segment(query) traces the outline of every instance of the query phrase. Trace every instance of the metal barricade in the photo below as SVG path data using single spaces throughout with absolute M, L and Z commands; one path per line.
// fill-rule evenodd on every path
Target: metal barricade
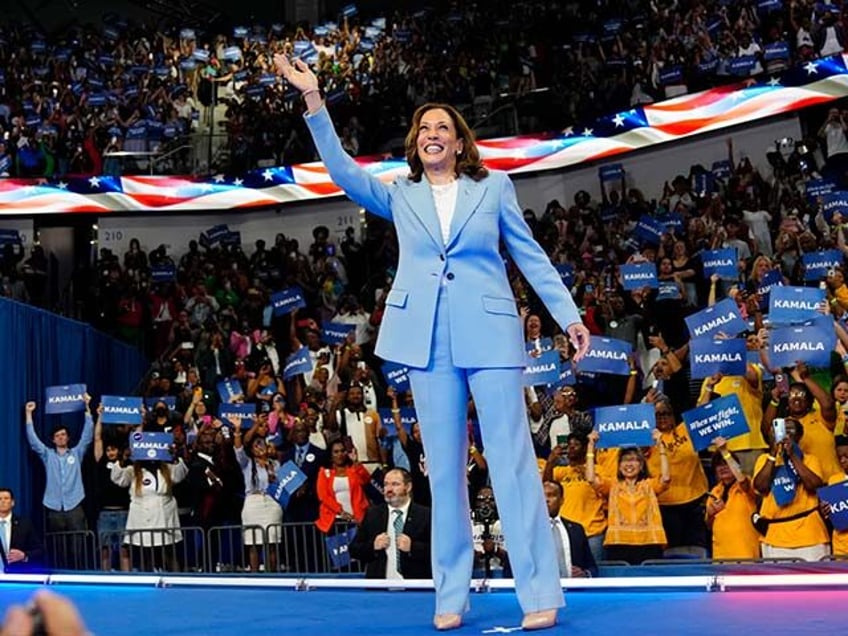
M 91 530 L 80 531 L 53 532 L 45 534 L 46 566 L 51 571 L 64 570 L 98 570 L 97 543 L 95 534 Z
M 127 530 L 112 532 L 105 532 L 100 535 L 101 556 L 110 555 L 109 563 L 115 562 L 112 556 L 118 545 L 120 569 L 142 572 L 158 572 L 162 571 L 177 572 L 183 571 L 198 572 L 208 571 L 208 565 L 206 561 L 205 535 L 201 527 L 181 527 L 177 528 L 158 528 Z
M 265 571 L 267 558 L 267 529 L 257 525 L 246 526 L 236 525 L 229 526 L 217 526 L 210 528 L 207 532 L 207 561 L 212 572 L 234 572 Z M 251 551 L 256 557 L 251 568 Z

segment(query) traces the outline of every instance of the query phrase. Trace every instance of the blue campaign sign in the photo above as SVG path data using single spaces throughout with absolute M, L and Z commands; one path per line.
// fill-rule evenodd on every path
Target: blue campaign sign
M 312 371 L 313 367 L 313 363 L 309 351 L 307 347 L 302 346 L 299 350 L 293 353 L 286 358 L 283 373 L 283 379 L 287 380 L 295 376 Z
M 658 282 L 658 291 L 656 301 L 677 300 L 682 299 L 682 294 L 680 288 L 676 282 L 663 280 Z
M 151 268 L 151 280 L 154 282 L 168 282 L 176 279 L 176 268 L 174 264 L 166 264 L 164 265 L 158 265 Z
M 599 433 L 597 448 L 629 447 L 636 446 L 644 447 L 653 445 L 652 431 L 656 428 L 655 409 L 652 404 L 633 404 L 626 405 L 595 408 L 593 418 L 595 430 Z
M 642 215 L 639 220 L 634 230 L 635 236 L 647 243 L 659 245 L 662 237 L 666 232 L 666 228 L 661 222 L 654 218 L 646 215 Z
M 784 325 L 801 323 L 815 318 L 821 314 L 818 310 L 827 297 L 825 291 L 819 288 L 787 286 L 782 286 L 772 289 L 769 298 L 769 319 L 772 324 L 784 324 Z
M 525 386 L 531 386 L 555 384 L 559 381 L 560 373 L 560 353 L 556 350 L 551 350 L 542 353 L 537 357 L 527 355 L 527 360 L 523 375 L 523 382 Z
M 290 313 L 296 309 L 303 308 L 306 304 L 302 291 L 299 287 L 292 287 L 271 295 L 271 301 L 274 315 L 278 316 Z
M 228 379 L 219 382 L 216 387 L 219 395 L 222 402 L 227 404 L 232 403 L 235 398 L 239 396 L 243 396 L 244 392 L 239 381 L 234 379 Z
M 85 401 L 84 396 L 87 390 L 85 384 L 69 384 L 71 385 L 48 386 L 45 390 L 45 408 L 44 410 L 46 414 L 56 414 L 85 411 Z
M 329 323 L 323 326 L 321 339 L 324 343 L 332 345 L 337 345 L 345 343 L 349 334 L 355 330 L 356 326 L 352 324 L 340 323 L 335 322 L 333 323 Z
M 781 271 L 777 269 L 771 269 L 759 281 L 757 289 L 757 293 L 762 297 L 767 296 L 773 288 L 784 285 L 784 280 Z
M 678 65 L 674 65 L 662 69 L 658 75 L 659 82 L 664 85 L 674 84 L 678 83 L 682 80 L 683 74 L 682 67 Z
M 816 491 L 820 500 L 826 502 L 830 507 L 830 520 L 835 530 L 842 531 L 848 529 L 848 481 L 843 481 L 838 483 L 820 488 Z
M 176 406 L 176 396 L 161 396 L 159 397 L 149 397 L 144 399 L 144 404 L 146 409 L 150 410 L 154 409 L 157 403 L 162 403 L 166 404 L 169 409 L 173 410 Z
M 385 429 L 385 437 L 390 438 L 397 437 L 398 433 L 393 414 L 389 408 L 380 408 L 378 411 L 382 428 Z M 414 407 L 400 407 L 400 411 L 399 415 L 401 420 L 401 424 L 407 433 L 411 433 L 411 426 L 418 421 L 417 414 Z
M 383 375 L 389 385 L 393 387 L 396 391 L 401 392 L 410 390 L 410 384 L 408 376 L 409 367 L 395 362 L 386 361 L 381 368 Z
M 708 336 L 713 337 L 721 333 L 732 337 L 748 329 L 748 324 L 743 320 L 736 304 L 733 300 L 726 298 L 714 305 L 689 316 L 684 319 L 688 328 L 691 338 L 698 338 Z
M 534 352 L 540 353 L 552 350 L 554 345 L 552 339 L 548 337 L 544 337 L 542 338 L 538 338 L 526 341 L 525 346 L 526 352 Z
M 815 202 L 816 199 L 837 190 L 837 186 L 835 181 L 831 179 L 811 179 L 806 184 L 806 195 L 809 200 Z
M 711 172 L 715 178 L 724 179 L 729 178 L 732 173 L 732 166 L 729 160 L 719 160 L 712 163 Z
M 602 182 L 613 181 L 621 179 L 624 174 L 623 164 L 617 163 L 599 167 L 599 177 Z
M 223 423 L 229 426 L 233 426 L 233 423 L 236 417 L 240 418 L 242 422 L 242 430 L 248 430 L 252 425 L 256 418 L 256 405 L 253 403 L 221 403 L 218 408 L 218 413 L 219 417 Z
M 102 395 L 101 399 L 101 404 L 103 408 L 101 419 L 102 424 L 141 424 L 143 419 L 142 410 L 142 405 L 143 401 L 141 397 L 131 397 Z
M 769 341 L 769 360 L 773 368 L 794 367 L 798 361 L 802 361 L 810 367 L 829 367 L 831 354 L 835 346 L 836 340 L 832 318 L 828 316 L 822 316 L 802 325 L 773 329 Z
M 729 439 L 751 432 L 740 402 L 735 393 L 726 396 L 713 400 L 697 408 L 684 412 L 682 416 L 695 450 L 700 452 L 710 446 L 713 440 L 719 436 Z
M 714 339 L 710 337 L 703 337 L 690 340 L 690 354 L 691 378 L 706 378 L 718 373 L 727 376 L 745 376 L 747 362 L 746 343 L 744 339 L 737 338 L 729 339 Z
M 630 369 L 628 359 L 632 352 L 632 345 L 628 342 L 619 339 L 590 336 L 590 347 L 588 353 L 577 364 L 577 372 L 582 373 L 586 372 L 601 373 L 607 373 L 617 375 L 629 375 Z
M 737 75 L 742 76 L 750 74 L 754 68 L 757 62 L 756 56 L 752 55 L 745 55 L 736 57 L 730 59 L 729 70 L 732 75 Z
M 784 60 L 789 60 L 789 46 L 787 42 L 783 41 L 777 42 L 766 44 L 763 51 L 763 58 L 765 61 Z M 779 5 L 781 3 L 777 0 Z
M 291 498 L 294 494 L 306 481 L 307 477 L 293 461 L 288 461 L 278 469 L 276 476 L 276 480 L 268 485 L 266 492 L 271 497 L 285 510 Z
M 644 263 L 626 264 L 620 266 L 620 270 L 622 279 L 622 285 L 625 290 L 635 290 L 647 287 L 655 289 L 659 286 L 657 275 L 656 264 L 649 262 Z
M 130 447 L 131 459 L 135 461 L 163 461 L 170 462 L 173 458 L 171 451 L 173 444 L 173 435 L 170 433 L 148 432 L 134 432 L 130 434 Z
M 328 535 L 325 540 L 327 550 L 333 569 L 340 569 L 349 566 L 351 561 L 349 550 L 349 545 L 355 539 L 357 528 L 354 526 L 346 531 L 335 535 Z
M 843 262 L 843 257 L 841 252 L 837 249 L 820 251 L 802 254 L 802 262 L 804 266 L 804 281 L 818 280 L 826 278 L 828 271 L 833 268 L 842 266 Z
M 569 360 L 562 362 L 560 368 L 559 379 L 555 385 L 556 387 L 567 386 L 572 386 L 576 384 L 576 375 L 574 370 L 573 363 Z
M 564 285 L 570 288 L 574 282 L 574 269 L 573 265 L 565 263 L 555 264 L 554 266 L 558 273 Z
M 701 253 L 701 258 L 703 266 L 704 277 L 708 278 L 715 273 L 723 279 L 729 279 L 734 280 L 738 278 L 739 274 L 737 252 L 735 248 L 723 248 L 716 250 L 706 250 Z
M 835 213 L 839 213 L 843 219 L 848 218 L 848 192 L 842 191 L 835 191 L 830 193 L 823 195 L 821 199 L 821 204 L 822 214 L 828 223 L 831 222 Z

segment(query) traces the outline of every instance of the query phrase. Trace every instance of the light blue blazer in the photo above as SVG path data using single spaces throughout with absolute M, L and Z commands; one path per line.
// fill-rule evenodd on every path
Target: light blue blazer
M 498 247 L 502 239 L 511 257 L 562 328 L 581 321 L 576 306 L 547 255 L 534 239 L 523 217 L 512 182 L 504 172 L 494 171 L 478 182 L 461 175 L 448 243 L 444 244 L 431 188 L 425 176 L 417 184 L 404 176 L 387 185 L 361 168 L 343 149 L 325 106 L 305 119 L 330 177 L 356 204 L 394 223 L 399 244 L 400 261 L 392 288 L 388 294 L 375 352 L 381 358 L 420 369 L 429 365 L 434 322 L 441 285 L 446 285 L 453 362 L 459 368 L 488 368 L 523 367 L 526 363 L 524 340 L 516 303 Z

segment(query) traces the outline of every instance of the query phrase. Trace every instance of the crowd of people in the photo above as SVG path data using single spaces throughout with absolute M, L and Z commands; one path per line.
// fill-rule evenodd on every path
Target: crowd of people
M 844 437 L 848 336 L 841 320 L 848 308 L 843 259 L 847 251 L 842 213 L 826 214 L 821 197 L 804 195 L 825 176 L 839 188 L 844 181 L 846 114 L 834 107 L 820 130 L 823 156 L 792 149 L 772 160 L 772 174 L 760 174 L 748 158 L 738 159 L 728 141 L 729 174 L 704 181 L 702 167 L 672 178 L 658 201 L 650 201 L 636 188 L 603 184 L 601 202 L 580 191 L 568 207 L 552 200 L 542 214 L 526 209 L 523 217 L 554 263 L 569 271 L 567 282 L 591 334 L 627 342 L 629 374 L 576 373 L 574 383 L 530 386 L 524 389 L 531 432 L 553 515 L 581 527 L 591 559 L 575 554 L 561 561 L 563 571 L 586 575 L 601 561 L 640 562 L 682 552 L 719 559 L 798 558 L 813 560 L 846 553 L 843 531 L 829 527 L 829 507 L 818 500 L 817 489 L 847 478 L 848 438 Z M 316 227 L 307 250 L 279 233 L 270 249 L 260 240 L 251 249 L 190 241 L 186 253 L 169 256 L 162 246 L 146 253 L 134 239 L 122 258 L 104 251 L 90 285 L 94 323 L 146 348 L 157 361 L 144 385 L 145 430 L 173 433 L 176 463 L 131 462 L 126 455 L 128 427 L 102 426 L 92 408 L 79 444 L 71 443 L 66 429 L 53 432 L 56 451 L 31 437 L 31 444 L 47 465 L 49 495 L 53 455 L 83 458 L 92 442 L 96 470 L 83 461 L 85 479 L 74 483 L 74 517 L 53 514 L 48 495 L 44 499 L 50 532 L 96 527 L 106 536 L 133 536 L 104 553 L 103 567 L 139 567 L 131 547 L 150 549 L 142 531 L 168 529 L 166 546 L 180 543 L 182 527 L 259 526 L 263 531 L 245 531 L 242 568 L 309 570 L 327 561 L 323 546 L 299 556 L 279 547 L 297 543 L 287 526 L 309 527 L 323 540 L 364 519 L 370 507 L 384 505 L 386 493 L 401 490 L 425 510 L 430 505 L 427 464 L 410 390 L 395 383 L 373 351 L 397 257 L 392 230 L 375 220 L 361 244 L 353 227 L 337 247 L 326 227 Z M 816 287 L 826 301 L 815 311 L 827 317 L 825 336 L 835 338 L 832 364 L 814 367 L 802 361 L 777 369 L 768 361 L 769 337 L 779 325 L 769 323 L 766 284 Z M 727 298 L 749 326 L 742 336 L 752 356 L 744 374 L 692 378 L 692 337 L 685 319 Z M 473 401 L 468 406 L 468 485 L 478 570 L 509 574 L 509 556 L 503 541 Z M 605 449 L 593 420 L 593 408 L 641 402 L 653 405 L 656 421 L 653 447 Z M 682 414 L 729 393 L 739 396 L 749 433 L 715 440 L 707 451 L 696 451 Z M 508 270 L 531 357 L 554 348 L 567 363 L 573 350 L 512 264 Z M 308 480 L 284 511 L 264 493 L 284 462 L 295 461 Z M 658 288 L 624 289 L 621 268 L 633 263 L 654 263 Z M 735 249 L 735 273 L 727 278 L 705 274 L 704 253 L 721 248 Z M 818 278 L 805 275 L 805 255 L 838 249 L 840 259 Z M 295 311 L 274 312 L 276 294 L 299 286 L 305 305 Z M 633 238 L 645 216 L 667 223 L 667 230 L 656 241 Z M 140 525 L 132 508 L 149 496 L 166 512 Z M 298 351 L 308 353 L 308 370 L 288 375 L 287 364 Z M 232 400 L 252 406 L 243 421 L 225 413 Z M 169 570 L 187 566 L 167 550 L 156 564 Z M 350 329 L 342 340 L 326 337 L 329 327 Z M 755 512 L 768 522 L 761 535 L 750 519 Z M 785 437 L 775 438 L 773 420 L 784 421 Z M 220 383 L 236 387 L 223 395 Z M 379 488 L 389 474 L 392 487 Z M 569 545 L 584 545 L 577 535 Z
M 68 174 L 119 174 L 141 158 L 148 169 L 146 152 L 167 154 L 201 135 L 227 134 L 226 153 L 207 156 L 218 144 L 194 144 L 204 152 L 177 151 L 153 167 L 156 173 L 240 172 L 265 164 L 291 164 L 315 158 L 301 117 L 303 104 L 272 74 L 272 55 L 278 51 L 303 57 L 315 68 L 342 125 L 340 136 L 351 155 L 391 150 L 392 140 L 404 134 L 406 113 L 428 100 L 463 104 L 472 122 L 484 119 L 498 99 L 505 104 L 545 87 L 544 97 L 518 106 L 523 133 L 554 130 L 599 116 L 598 103 L 611 112 L 763 73 L 775 73 L 803 61 L 840 52 L 844 45 L 844 15 L 839 4 L 796 0 L 753 3 L 691 2 L 636 2 L 541 2 L 447 3 L 428 8 L 412 6 L 381 17 L 355 13 L 318 25 L 209 25 L 141 24 L 110 15 L 99 25 L 76 26 L 49 36 L 26 24 L 0 24 L 0 176 L 59 177 Z M 225 105 L 223 117 L 216 120 L 215 105 Z

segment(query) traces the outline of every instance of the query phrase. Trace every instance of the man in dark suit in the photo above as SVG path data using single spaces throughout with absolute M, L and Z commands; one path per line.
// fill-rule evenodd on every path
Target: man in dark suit
M 598 569 L 588 543 L 584 528 L 580 524 L 559 516 L 564 497 L 564 491 L 562 485 L 557 482 L 544 482 L 544 491 L 550 519 L 552 532 L 554 536 L 561 578 L 594 577 L 598 576 Z
M 36 533 L 32 524 L 28 519 L 12 514 L 14 506 L 14 496 L 11 489 L 0 487 L 0 544 L 4 548 L 7 572 L 30 572 L 43 567 L 44 548 L 40 538 Z
M 404 579 L 432 579 L 430 540 L 431 532 L 430 509 L 412 502 L 412 479 L 409 472 L 401 468 L 396 468 L 387 472 L 384 478 L 384 495 L 386 504 L 369 507 L 353 541 L 349 548 L 351 556 L 365 564 L 366 578 Z
M 315 549 L 314 524 L 319 515 L 319 503 L 316 491 L 317 476 L 320 470 L 327 462 L 327 453 L 317 446 L 309 442 L 310 432 L 309 426 L 299 418 L 294 424 L 289 435 L 290 447 L 278 456 L 281 465 L 292 460 L 306 476 L 306 482 L 296 491 L 289 501 L 283 515 L 284 543 L 283 555 L 287 556 L 289 571 L 302 573 L 321 571 L 321 554 Z

